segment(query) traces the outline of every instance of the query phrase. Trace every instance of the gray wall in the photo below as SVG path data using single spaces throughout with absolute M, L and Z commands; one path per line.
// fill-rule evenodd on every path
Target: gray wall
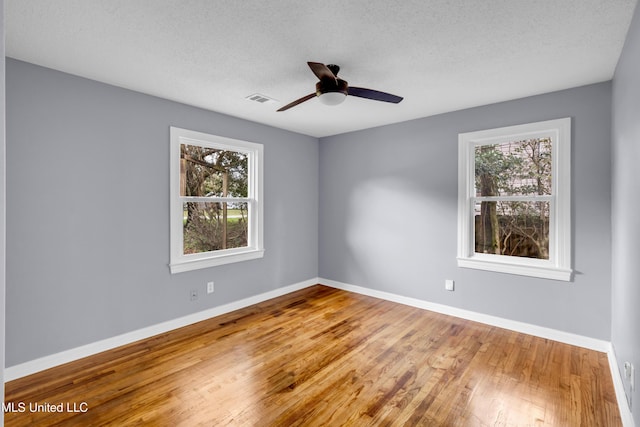
M 317 220 L 318 214 L 318 143 L 316 139 L 110 86 L 7 58 L 7 272 L 6 365 L 10 366 L 93 342 L 316 277 L 318 254 Z M 173 275 L 169 274 L 169 126 L 175 126 L 264 144 L 265 168 L 265 255 L 263 259 Z M 198 288 L 201 296 L 197 302 L 189 301 L 189 290 Z M 206 281 L 216 281 L 215 294 L 205 294 Z
M 613 238 L 612 253 L 612 325 L 611 340 L 618 358 L 619 370 L 623 372 L 624 361 L 631 361 L 636 367 L 636 389 L 631 396 L 635 424 L 640 427 L 640 264 L 638 254 L 638 246 L 640 242 L 640 180 L 638 174 L 640 162 L 640 9 L 636 5 L 636 11 L 629 30 L 624 48 L 614 75 L 612 111 L 613 116 L 612 161 L 613 167 L 612 190 L 612 234 Z M 628 381 L 625 380 L 625 388 L 628 394 Z
M 609 341 L 611 332 L 610 185 L 611 83 L 607 82 L 564 91 L 439 115 L 413 121 L 320 139 L 320 232 L 319 271 L 321 277 L 392 293 Z M 574 282 L 564 282 L 458 268 L 456 264 L 457 220 L 457 133 L 557 118 L 572 117 L 572 153 L 573 265 L 576 272 Z M 444 291 L 444 279 L 455 279 L 455 292 Z

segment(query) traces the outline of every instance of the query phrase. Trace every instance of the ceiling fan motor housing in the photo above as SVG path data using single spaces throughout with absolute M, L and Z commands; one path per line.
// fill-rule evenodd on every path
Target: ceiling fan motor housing
M 316 83 L 316 95 L 319 96 L 326 93 L 333 92 L 337 92 L 342 93 L 346 95 L 348 94 L 348 83 L 344 80 L 337 78 L 335 79 L 324 79 Z

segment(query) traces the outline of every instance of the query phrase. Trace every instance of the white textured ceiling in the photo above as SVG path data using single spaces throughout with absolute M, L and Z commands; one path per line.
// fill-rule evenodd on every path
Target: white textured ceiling
M 6 56 L 107 83 L 312 136 L 320 137 L 608 80 L 612 77 L 637 0 L 339 0 L 5 0 Z M 340 106 L 328 107 L 313 99 L 285 112 L 275 112 L 280 107 L 315 90 L 316 78 L 306 64 L 307 60 L 341 65 L 340 76 L 352 85 L 371 88 L 405 97 L 399 105 L 350 97 Z M 257 92 L 279 100 L 277 104 L 261 104 L 244 99 Z

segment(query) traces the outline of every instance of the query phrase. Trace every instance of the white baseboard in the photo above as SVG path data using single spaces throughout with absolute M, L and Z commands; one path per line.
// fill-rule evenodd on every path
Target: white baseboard
M 140 340 L 144 339 L 198 322 L 274 298 L 320 283 L 318 277 L 264 293 L 178 318 L 120 335 L 68 350 L 5 368 L 3 381 L 7 382 L 60 365 Z

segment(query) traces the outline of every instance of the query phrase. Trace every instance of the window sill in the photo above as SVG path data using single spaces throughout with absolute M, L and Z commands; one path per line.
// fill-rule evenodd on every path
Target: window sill
M 181 260 L 177 262 L 169 264 L 170 269 L 172 274 L 211 267 L 261 258 L 264 256 L 264 249 L 249 249 L 241 252 L 237 252 L 222 254 L 217 254 L 214 256 L 203 258 Z
M 517 264 L 510 262 L 499 261 L 491 259 L 478 259 L 476 256 L 471 258 L 457 258 L 458 267 L 476 269 L 511 274 L 540 278 L 564 281 L 571 281 L 572 277 L 572 270 L 549 265 L 533 263 L 525 263 Z

